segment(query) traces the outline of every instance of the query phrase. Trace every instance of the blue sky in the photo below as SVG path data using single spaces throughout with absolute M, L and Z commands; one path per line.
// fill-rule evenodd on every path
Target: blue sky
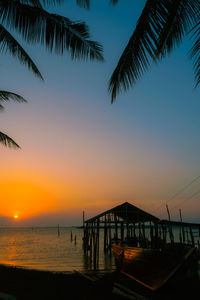
M 51 191 L 57 205 L 49 211 L 49 220 L 46 216 L 49 208 L 42 208 L 49 225 L 59 221 L 59 215 L 66 214 L 66 225 L 77 223 L 83 209 L 87 211 L 89 216 L 123 202 L 128 201 L 159 216 L 166 217 L 164 205 L 173 194 L 199 174 L 200 161 L 199 156 L 200 148 L 199 129 L 200 93 L 199 88 L 194 89 L 194 79 L 192 63 L 187 56 L 191 43 L 189 38 L 169 57 L 157 64 L 152 65 L 149 71 L 138 81 L 137 85 L 126 93 L 121 93 L 114 104 L 110 105 L 110 96 L 107 91 L 108 81 L 127 42 L 134 28 L 145 1 L 120 0 L 118 6 L 112 7 L 107 0 L 91 0 L 91 7 L 89 11 L 77 7 L 75 1 L 67 0 L 65 4 L 51 10 L 75 20 L 83 20 L 87 22 L 93 39 L 99 41 L 104 47 L 105 63 L 78 61 L 72 61 L 67 53 L 62 57 L 47 53 L 41 46 L 30 46 L 22 42 L 24 47 L 35 61 L 45 79 L 44 84 L 9 55 L 2 55 L 1 66 L 1 88 L 16 92 L 28 99 L 28 104 L 6 104 L 6 111 L 1 116 L 1 130 L 14 138 L 23 147 L 19 152 L 1 147 L 2 168 L 1 179 L 2 183 L 8 182 L 31 183 Z M 182 209 L 185 219 L 199 221 L 198 213 L 200 206 L 198 197 L 184 202 Z M 175 219 L 179 211 L 172 209 L 198 189 L 198 183 L 186 194 L 180 195 L 169 206 Z M 38 225 L 42 222 L 42 212 L 38 212 L 33 218 L 23 223 Z M 12 202 L 5 191 L 5 201 Z M 0 215 L 7 215 L 1 210 Z

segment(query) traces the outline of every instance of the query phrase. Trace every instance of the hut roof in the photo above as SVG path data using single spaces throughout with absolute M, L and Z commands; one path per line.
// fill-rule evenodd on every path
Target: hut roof
M 122 204 L 121 204 L 96 216 L 87 220 L 86 219 L 86 223 L 90 223 L 95 221 L 106 215 L 111 213 L 121 218 L 125 221 L 132 222 L 130 223 L 146 222 L 150 221 L 157 222 L 160 220 L 156 217 L 127 202 L 126 202 Z

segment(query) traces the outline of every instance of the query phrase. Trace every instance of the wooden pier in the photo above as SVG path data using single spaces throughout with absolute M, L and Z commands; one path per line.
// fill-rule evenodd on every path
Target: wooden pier
M 94 269 L 98 268 L 100 243 L 100 234 L 103 234 L 103 247 L 104 253 L 111 254 L 112 242 L 131 241 L 132 245 L 137 247 L 157 249 L 155 248 L 164 248 L 167 243 L 180 243 L 198 247 L 200 247 L 200 224 L 186 223 L 182 221 L 181 210 L 180 213 L 180 222 L 171 221 L 169 211 L 168 212 L 169 220 L 162 220 L 146 212 L 127 202 L 115 207 L 87 220 L 84 219 L 84 213 L 83 216 L 83 247 L 85 255 L 87 256 Z M 179 231 L 178 239 L 174 232 L 177 228 Z

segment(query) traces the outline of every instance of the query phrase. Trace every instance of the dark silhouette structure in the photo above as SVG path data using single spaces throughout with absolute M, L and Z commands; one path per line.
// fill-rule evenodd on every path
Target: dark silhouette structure
M 188 223 L 180 221 L 180 222 L 168 220 L 161 220 L 158 218 L 127 202 L 124 203 L 85 221 L 83 217 L 83 246 L 85 255 L 87 255 L 92 263 L 94 268 L 98 268 L 99 254 L 100 231 L 103 236 L 103 248 L 105 253 L 111 253 L 112 243 L 127 241 L 133 246 L 144 248 L 158 249 L 163 248 L 168 244 L 180 243 L 181 244 L 199 248 L 200 240 L 200 224 Z

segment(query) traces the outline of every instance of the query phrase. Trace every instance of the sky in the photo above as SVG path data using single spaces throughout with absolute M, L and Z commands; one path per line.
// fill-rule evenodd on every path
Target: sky
M 40 45 L 28 45 L 18 37 L 23 46 L 36 63 L 45 80 L 44 84 L 15 59 L 7 54 L 1 54 L 1 89 L 18 93 L 28 100 L 27 104 L 7 103 L 5 112 L 1 113 L 0 123 L 2 131 L 12 137 L 21 146 L 21 150 L 14 150 L 0 146 L 1 160 L 0 185 L 1 194 L 0 217 L 0 226 L 56 226 L 59 222 L 60 226 L 80 225 L 82 221 L 82 213 L 84 209 L 87 218 L 127 201 L 161 218 L 167 218 L 165 204 L 168 203 L 172 219 L 177 219 L 181 207 L 184 221 L 200 222 L 200 192 L 200 180 L 196 181 L 183 192 L 174 198 L 175 194 L 200 174 L 200 140 L 199 136 L 200 120 L 200 88 L 194 89 L 194 78 L 192 62 L 188 57 L 188 52 L 191 46 L 191 41 L 188 37 L 182 45 L 169 56 L 158 64 L 153 64 L 132 89 L 118 96 L 115 103 L 111 105 L 108 90 L 108 81 L 127 42 L 135 26 L 145 2 L 141 0 L 122 0 L 113 8 L 107 0 L 91 0 L 91 7 L 89 11 L 78 7 L 74 0 L 68 0 L 61 6 L 49 8 L 49 11 L 64 15 L 74 21 L 82 20 L 88 24 L 92 39 L 103 44 L 105 62 L 83 61 L 72 61 L 68 53 L 58 56 L 49 53 Z M 13 219 L 13 215 L 18 215 L 17 219 Z

